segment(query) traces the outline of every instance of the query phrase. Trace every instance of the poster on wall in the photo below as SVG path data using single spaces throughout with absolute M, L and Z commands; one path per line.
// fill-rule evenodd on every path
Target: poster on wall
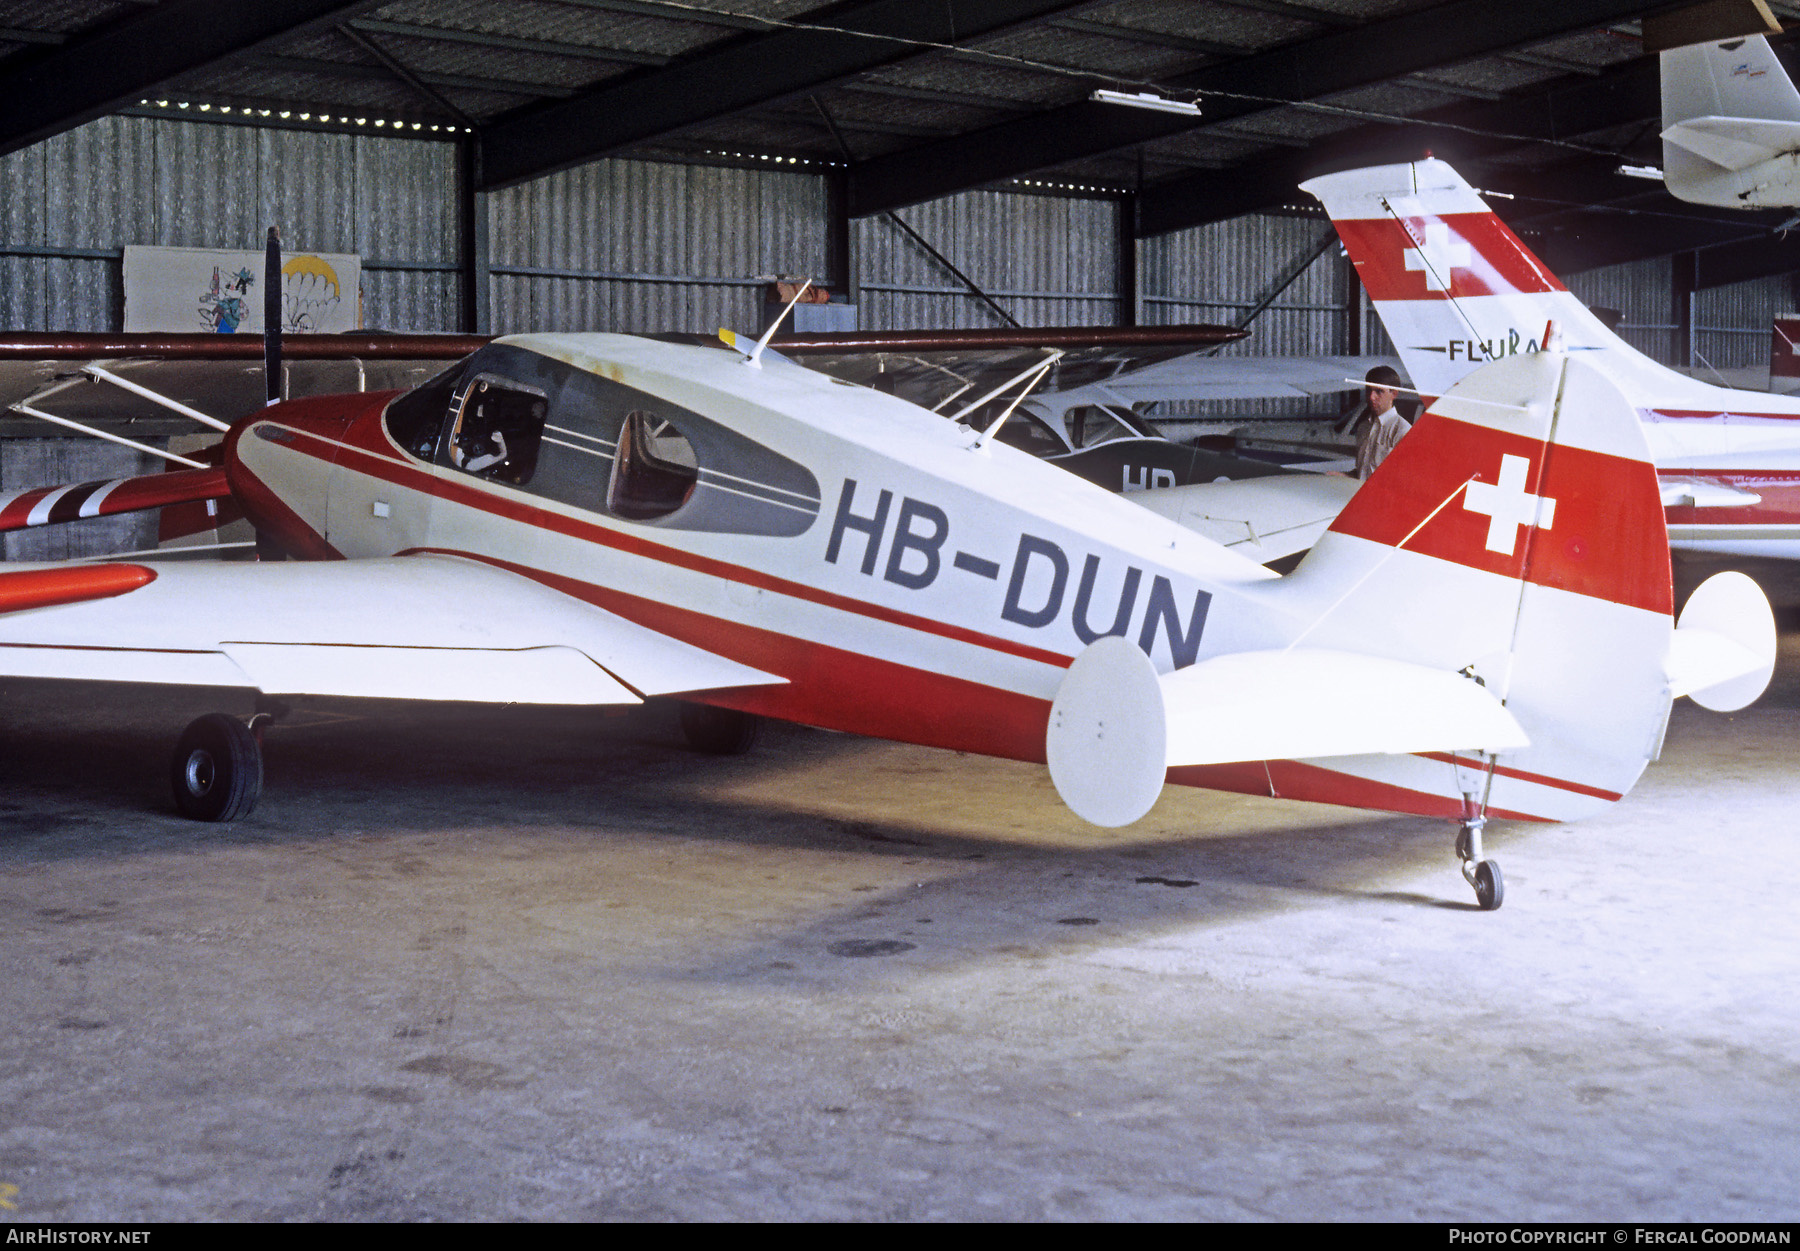
M 262 334 L 263 328 L 263 252 L 144 246 L 125 246 L 123 262 L 124 332 L 200 332 Z M 338 333 L 360 329 L 360 255 L 303 252 L 285 256 L 281 269 L 283 333 Z

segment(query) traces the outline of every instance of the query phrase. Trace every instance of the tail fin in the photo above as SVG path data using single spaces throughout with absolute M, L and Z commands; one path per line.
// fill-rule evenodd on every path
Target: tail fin
M 1416 163 L 1373 167 L 1319 177 L 1302 184 L 1327 210 L 1415 385 L 1428 396 L 1439 396 L 1483 363 L 1538 350 L 1543 327 L 1552 320 L 1562 327 L 1570 354 L 1601 357 L 1631 402 L 1643 409 L 1693 391 L 1694 382 L 1643 356 L 1605 327 L 1486 205 L 1472 187 L 1447 163 L 1429 158 Z
M 1687 201 L 1736 208 L 1796 205 L 1792 160 L 1783 168 L 1756 168 L 1793 151 L 1800 142 L 1800 93 L 1762 35 L 1677 48 L 1661 53 L 1662 132 L 1665 182 L 1671 194 Z
M 1657 479 L 1636 412 L 1605 373 L 1586 359 L 1551 350 L 1526 354 L 1485 367 L 1437 400 L 1353 499 L 1295 573 L 1284 591 L 1311 621 L 1296 644 L 1358 651 L 1466 674 L 1501 699 L 1530 739 L 1529 747 L 1495 757 L 1445 753 L 1292 763 L 1282 794 L 1321 800 L 1347 788 L 1346 774 L 1386 801 L 1373 805 L 1448 817 L 1481 802 L 1495 815 L 1559 821 L 1582 816 L 1624 796 L 1657 751 L 1670 704 L 1671 590 L 1668 548 Z

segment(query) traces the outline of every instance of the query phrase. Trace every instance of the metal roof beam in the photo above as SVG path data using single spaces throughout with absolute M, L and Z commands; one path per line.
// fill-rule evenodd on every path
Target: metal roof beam
M 1452 0 L 1429 8 L 1315 36 L 1168 80 L 1166 88 L 1199 94 L 1205 117 L 1199 122 L 1182 116 L 1083 101 L 859 163 L 851 172 L 850 211 L 859 216 L 935 198 L 1029 172 L 1182 133 L 1204 125 L 1374 84 L 1435 66 L 1504 52 L 1643 12 L 1644 0 L 1521 0 L 1499 7 L 1486 0 Z
M 799 15 L 768 33 L 750 35 L 704 50 L 663 67 L 606 83 L 573 99 L 494 122 L 482 131 L 483 189 L 495 189 L 560 170 L 703 121 L 807 93 L 862 72 L 918 55 L 932 46 L 963 43 L 1093 4 L 1094 0 L 945 0 L 925 6 L 910 0 L 849 0 Z
M 263 0 L 251 5 L 238 0 L 168 0 L 38 53 L 9 58 L 0 77 L 0 154 L 12 152 L 130 104 L 163 83 L 276 40 L 339 22 L 376 6 L 381 0 Z
M 350 27 L 360 32 L 431 41 L 471 44 L 484 48 L 498 48 L 563 57 L 645 65 L 665 65 L 671 58 L 665 55 L 587 45 L 499 35 L 478 31 L 468 31 L 373 19 L 358 19 L 349 23 Z
M 575 89 L 558 85 L 417 71 L 408 71 L 428 86 L 545 98 L 566 98 L 575 95 Z M 274 70 L 315 74 L 333 77 L 394 82 L 395 78 L 390 69 L 382 65 L 363 62 L 345 62 L 277 55 L 256 57 L 257 63 Z M 332 106 L 336 111 L 353 110 L 359 106 Z
M 1303 152 L 1284 153 L 1249 162 L 1222 173 L 1195 173 L 1149 187 L 1139 198 L 1139 233 L 1149 236 L 1223 220 L 1295 201 L 1298 183 L 1310 177 L 1368 165 L 1417 159 L 1428 147 L 1454 164 L 1468 164 L 1532 141 L 1555 141 L 1656 115 L 1659 109 L 1658 64 L 1654 58 L 1639 58 L 1598 77 L 1581 79 L 1549 92 L 1536 91 L 1485 104 L 1453 105 L 1423 113 L 1406 124 L 1366 124 L 1326 137 Z

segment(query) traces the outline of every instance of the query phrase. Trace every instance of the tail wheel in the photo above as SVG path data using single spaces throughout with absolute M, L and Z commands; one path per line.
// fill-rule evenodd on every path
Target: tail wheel
M 1504 901 L 1504 880 L 1499 865 L 1494 860 L 1483 860 L 1474 868 L 1473 883 L 1480 909 L 1486 911 L 1497 910 Z
M 690 703 L 683 705 L 680 720 L 682 730 L 691 748 L 702 753 L 718 755 L 739 755 L 749 751 L 757 739 L 761 723 L 761 717 L 737 710 Z
M 262 755 L 254 734 L 243 722 L 224 714 L 214 713 L 198 718 L 183 731 L 171 761 L 171 785 L 177 810 L 191 819 L 219 822 L 232 821 L 251 813 L 260 795 L 263 775 Z

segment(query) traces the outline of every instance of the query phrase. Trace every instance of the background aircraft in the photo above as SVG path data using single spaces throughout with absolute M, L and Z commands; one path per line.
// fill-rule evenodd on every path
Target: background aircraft
M 1763 35 L 1686 46 L 1660 52 L 1664 184 L 1671 195 L 1685 201 L 1730 209 L 1800 208 L 1800 93 Z
M 1448 163 L 1430 159 L 1410 164 L 1379 166 L 1319 177 L 1302 185 L 1325 205 L 1415 385 L 1427 396 L 1441 394 L 1480 364 L 1536 349 L 1548 320 L 1563 326 L 1568 351 L 1601 368 L 1637 412 L 1662 485 L 1670 541 L 1679 549 L 1800 560 L 1800 397 L 1721 388 L 1677 373 L 1639 353 L 1599 321 L 1520 241 Z

